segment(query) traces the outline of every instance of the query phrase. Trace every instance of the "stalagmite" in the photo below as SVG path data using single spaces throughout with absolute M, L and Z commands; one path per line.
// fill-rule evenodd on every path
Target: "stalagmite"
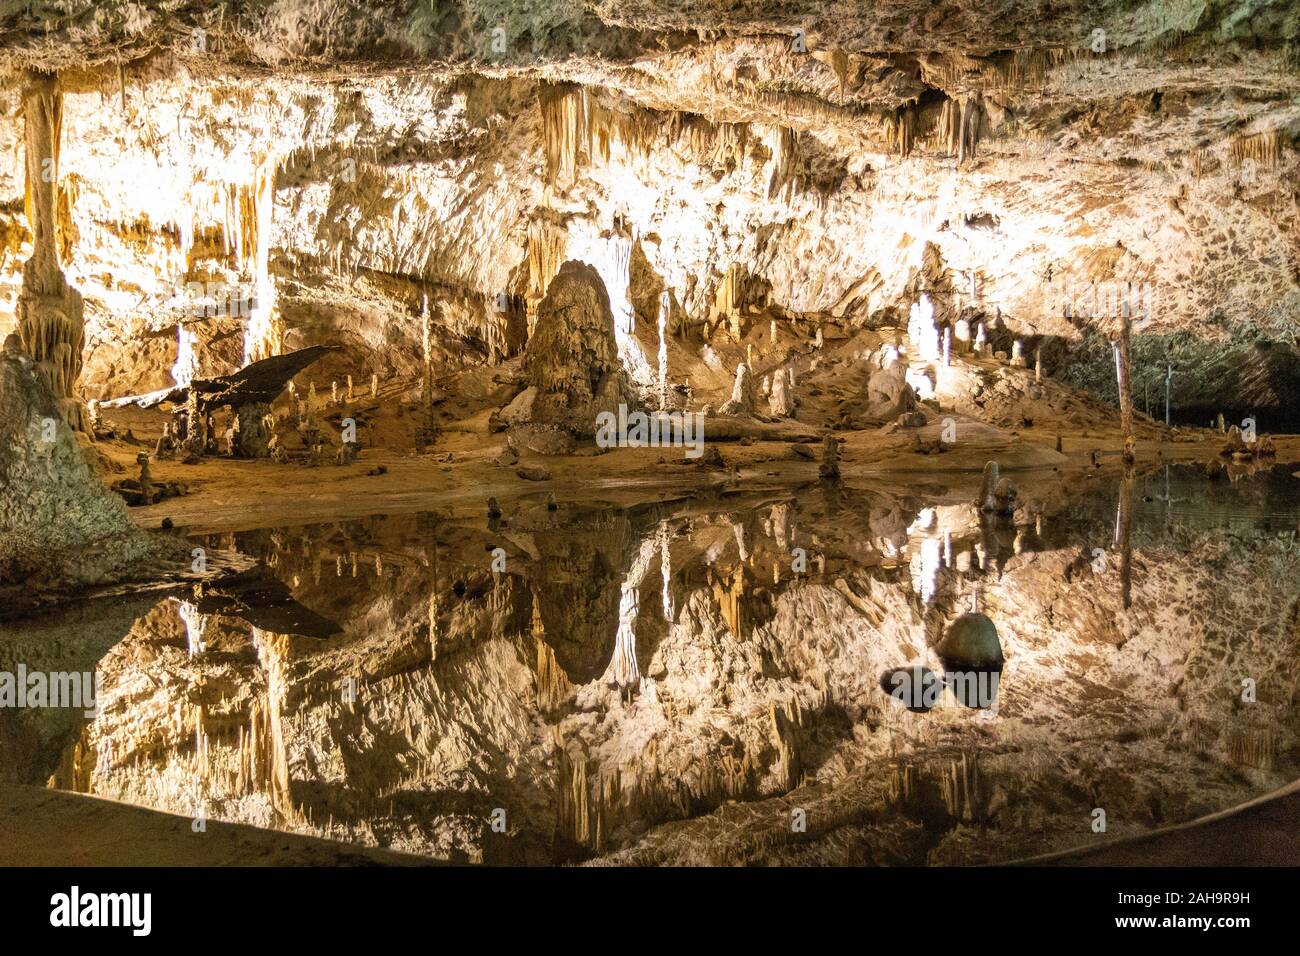
M 787 377 L 779 371 L 772 378 L 771 391 L 769 397 L 769 408 L 772 415 L 779 417 L 785 417 L 791 414 L 793 406 L 788 395 L 786 385 Z
M 742 362 L 737 365 L 735 379 L 731 398 L 721 406 L 720 412 L 729 415 L 746 415 L 753 414 L 755 406 L 755 393 L 752 374 L 746 363 Z
M 23 95 L 26 190 L 24 208 L 33 237 L 32 254 L 22 268 L 22 286 L 15 311 L 23 350 L 32 357 L 54 396 L 59 413 L 74 431 L 87 432 L 85 407 L 78 395 L 77 385 L 81 372 L 85 334 L 82 296 L 66 282 L 58 257 L 56 210 L 59 154 L 62 125 L 62 97 L 53 74 L 29 71 L 25 74 Z

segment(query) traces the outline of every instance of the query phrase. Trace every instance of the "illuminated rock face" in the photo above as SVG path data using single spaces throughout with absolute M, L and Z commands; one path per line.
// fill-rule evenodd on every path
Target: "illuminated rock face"
M 973 54 L 998 47 L 982 20 L 968 20 L 969 36 L 916 34 L 922 64 L 882 27 L 912 4 L 809 24 L 810 55 L 797 56 L 774 35 L 790 12 L 759 4 L 740 12 L 637 10 L 648 34 L 592 18 L 583 27 L 610 42 L 576 65 L 542 41 L 527 73 L 507 55 L 491 78 L 442 72 L 326 80 L 286 68 L 251 80 L 242 62 L 213 56 L 191 78 L 126 71 L 123 107 L 115 68 L 90 73 L 64 95 L 57 209 L 69 227 L 64 271 L 88 301 L 83 381 L 91 398 L 160 387 L 173 364 L 180 291 L 197 278 L 248 287 L 253 313 L 195 323 L 199 374 L 225 374 L 252 355 L 324 340 L 358 347 L 361 372 L 423 369 L 418 299 L 429 294 L 433 353 L 492 363 L 518 353 L 550 277 L 564 258 L 583 258 L 605 274 L 625 366 L 652 381 L 659 292 L 668 291 L 688 333 L 728 308 L 717 341 L 732 340 L 748 317 L 750 282 L 790 315 L 821 313 L 850 329 L 907 313 L 923 291 L 941 328 L 1005 330 L 1005 351 L 1015 337 L 1056 336 L 1071 350 L 1070 380 L 1108 398 L 1113 377 L 1105 344 L 1114 290 L 1137 286 L 1147 319 L 1134 335 L 1135 376 L 1168 348 L 1184 360 L 1173 386 L 1173 406 L 1212 408 L 1217 394 L 1280 410 L 1298 373 L 1289 331 L 1300 295 L 1288 183 L 1295 181 L 1296 78 L 1280 51 L 1290 27 L 1272 20 L 1253 24 L 1258 49 L 1227 66 L 1208 49 L 1208 24 L 1142 25 L 1147 41 L 1190 33 L 1177 61 L 1144 51 L 1135 70 L 1103 56 L 1033 48 L 1059 28 L 1032 24 L 1025 53 Z M 735 29 L 726 40 L 655 45 L 654 32 L 685 20 Z M 369 31 L 343 13 L 328 55 L 340 69 Z M 96 31 L 60 42 L 58 31 L 31 40 L 51 65 L 95 42 Z M 249 17 L 243 21 L 271 62 L 290 63 L 279 29 L 268 42 Z M 939 251 L 944 273 L 908 289 L 927 244 Z M 24 217 L 0 209 L 0 227 L 17 252 L 27 240 Z M 0 191 L 12 204 L 24 191 L 22 172 L 0 163 Z M 1250 106 L 1225 101 L 1218 91 L 1246 86 L 1262 91 Z M 0 115 L 0 142 L 18 145 L 22 123 Z M 11 255 L 0 273 L 13 292 L 22 255 Z M 17 325 L 17 314 L 0 299 L 0 333 Z M 519 319 L 493 307 L 498 295 L 519 301 Z M 851 44 L 868 35 L 881 44 L 870 57 Z M 105 63 L 122 59 L 110 36 L 102 36 Z M 1086 119 L 1099 101 L 1108 104 L 1099 125 Z M 258 160 L 264 144 L 275 143 L 279 160 Z M 1098 13 L 1069 3 L 1079 24 Z M 1203 142 L 1203 129 L 1241 129 Z M 211 51 L 248 48 L 212 38 Z M 884 123 L 874 105 L 884 101 L 895 119 Z M 635 84 L 621 67 L 638 55 Z M 642 267 L 656 288 L 637 289 Z

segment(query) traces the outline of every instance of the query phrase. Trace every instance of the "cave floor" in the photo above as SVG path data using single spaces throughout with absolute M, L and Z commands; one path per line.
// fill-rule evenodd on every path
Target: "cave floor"
M 367 447 L 351 465 L 284 463 L 213 456 L 191 466 L 171 459 L 151 463 L 155 483 L 180 482 L 187 494 L 130 512 L 142 527 L 157 528 L 164 520 L 195 534 L 440 508 L 459 514 L 483 513 L 488 496 L 504 501 L 554 494 L 558 501 L 603 501 L 622 505 L 676 498 L 713 490 L 755 490 L 817 483 L 821 445 L 809 444 L 811 460 L 795 455 L 791 441 L 718 442 L 726 467 L 709 467 L 685 457 L 679 448 L 619 448 L 597 455 L 546 456 L 525 454 L 514 464 L 496 463 L 506 447 L 505 437 L 462 432 L 444 435 L 438 445 L 421 453 Z M 1092 474 L 1091 451 L 1101 450 L 1101 473 L 1118 473 L 1123 442 L 1118 429 L 1095 428 L 1081 435 L 1062 434 L 1063 455 L 1054 451 L 1056 432 L 1041 428 L 1014 435 L 991 428 L 978 440 L 959 442 L 940 455 L 912 451 L 913 433 L 889 435 L 874 431 L 841 433 L 840 467 L 844 482 L 905 489 L 919 480 L 968 480 L 993 459 L 1023 488 L 1050 488 L 1083 480 Z M 1143 466 L 1218 461 L 1222 435 L 1199 429 L 1180 441 L 1139 440 L 1138 461 Z M 96 446 L 126 476 L 135 473 L 135 458 L 145 444 L 115 439 Z M 1300 436 L 1275 436 L 1279 461 L 1300 458 Z M 551 478 L 541 482 L 518 477 L 519 467 L 543 469 Z

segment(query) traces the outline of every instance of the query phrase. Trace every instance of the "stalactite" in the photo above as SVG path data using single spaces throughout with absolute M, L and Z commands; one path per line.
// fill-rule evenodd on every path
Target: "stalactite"
M 567 232 L 563 228 L 543 219 L 535 219 L 529 222 L 528 234 L 529 287 L 527 297 L 527 326 L 530 337 L 536 322 L 538 305 L 544 298 L 551 281 L 558 272 L 565 258 L 567 243 Z
M 978 143 L 980 136 L 980 128 L 983 115 L 982 97 L 978 93 L 963 102 L 961 115 L 958 157 L 959 164 L 975 158 Z
M 909 104 L 884 117 L 885 137 L 889 150 L 904 158 L 910 155 L 914 146 L 916 131 L 916 112 L 914 106 Z
M 732 635 L 738 640 L 744 640 L 746 636 L 746 623 L 744 611 L 745 581 L 745 566 L 739 563 L 734 570 L 729 581 L 718 575 L 712 575 L 712 587 L 722 617 Z
M 938 144 L 943 151 L 949 155 L 956 156 L 960 150 L 961 128 L 961 105 L 959 99 L 950 98 L 945 100 L 940 110 L 939 120 L 936 128 Z
M 422 350 L 422 380 L 421 395 L 422 403 L 427 409 L 432 403 L 434 387 L 434 366 L 432 352 L 432 323 L 428 303 L 428 297 L 426 293 L 422 299 L 421 322 Z
M 53 74 L 28 71 L 23 92 L 26 186 L 24 207 L 33 238 L 32 255 L 24 265 L 22 286 L 16 309 L 22 349 L 33 358 L 54 395 L 61 415 L 73 430 L 87 431 L 86 411 L 76 392 L 81 371 L 85 334 L 83 297 L 67 283 L 59 263 L 56 204 L 59 151 L 62 123 L 62 97 Z
M 171 373 L 175 384 L 179 386 L 188 386 L 193 380 L 198 370 L 196 346 L 198 341 L 197 333 L 183 324 L 177 323 L 177 358 L 171 369 Z
M 1251 160 L 1262 166 L 1274 167 L 1280 161 L 1281 138 L 1277 130 L 1272 130 L 1253 134 L 1240 134 L 1233 137 L 1230 147 L 1231 156 L 1234 162 L 1239 166 L 1247 160 Z
M 924 362 L 933 362 L 941 356 L 939 333 L 934 318 L 934 309 L 928 295 L 922 294 L 917 302 L 910 308 L 908 329 L 909 345 L 914 351 L 915 357 Z
M 709 320 L 711 326 L 717 326 L 726 320 L 732 340 L 739 342 L 743 334 L 743 316 L 747 308 L 760 302 L 764 285 L 760 277 L 752 275 L 742 263 L 731 263 L 716 290 Z
M 671 624 L 675 618 L 675 611 L 671 588 L 671 536 L 667 521 L 660 522 L 658 534 L 660 549 L 662 588 L 662 609 L 665 621 Z
M 243 229 L 242 241 L 244 248 L 253 248 L 253 279 L 256 301 L 247 322 L 244 343 L 244 361 L 246 365 L 281 353 L 284 346 L 285 325 L 278 312 L 274 282 L 269 273 L 269 262 L 274 202 L 274 186 L 277 170 L 277 160 L 273 157 L 258 165 L 254 172 L 252 184 L 248 191 L 241 194 L 241 221 Z
M 556 730 L 558 784 L 556 833 L 557 841 L 570 841 L 579 845 L 589 845 L 592 833 L 586 756 L 580 753 L 570 756 Z

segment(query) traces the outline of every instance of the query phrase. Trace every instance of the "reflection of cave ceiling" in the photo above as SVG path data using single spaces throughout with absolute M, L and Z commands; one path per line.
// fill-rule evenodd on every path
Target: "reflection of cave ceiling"
M 523 302 L 536 287 L 529 254 L 544 262 L 548 229 L 562 232 L 563 258 L 582 258 L 604 271 L 616 219 L 635 231 L 631 304 L 644 314 L 662 283 L 687 322 L 705 320 L 732 266 L 760 278 L 776 308 L 858 324 L 895 318 L 929 241 L 941 252 L 944 289 L 1026 334 L 1056 335 L 1101 357 L 1075 371 L 1078 383 L 1103 388 L 1106 352 L 1084 332 L 1111 324 L 1089 313 L 1093 295 L 1138 284 L 1151 314 L 1134 343 L 1139 361 L 1169 352 L 1190 374 L 1177 377 L 1178 402 L 1200 408 L 1234 392 L 1277 405 L 1293 366 L 1255 348 L 1259 339 L 1291 352 L 1300 305 L 1298 30 L 1295 4 L 1249 2 L 746 4 L 743 14 L 709 3 L 458 0 L 379 4 L 280 1 L 252 11 L 242 5 L 49 3 L 51 23 L 16 13 L 0 29 L 10 73 L 0 94 L 1 332 L 9 330 L 25 247 L 18 67 L 59 67 L 66 97 L 60 170 L 70 277 L 87 298 L 89 395 L 142 391 L 170 384 L 178 321 L 195 283 L 252 283 L 240 196 L 270 163 L 275 177 L 270 266 L 290 344 L 354 344 L 379 369 L 409 370 L 417 360 L 421 301 L 427 294 L 444 354 L 494 359 L 519 347 L 497 295 Z M 228 373 L 240 358 L 237 321 L 196 322 L 202 374 Z
M 326 638 L 276 634 L 172 596 L 51 619 L 14 650 L 47 667 L 97 667 L 104 680 L 103 712 L 88 722 L 30 720 L 0 727 L 5 779 L 56 785 L 164 809 L 379 844 L 447 859 L 542 863 L 593 857 L 624 863 L 965 863 L 1000 860 L 1085 841 L 1092 807 L 1107 806 L 1117 833 L 1134 833 L 1211 812 L 1294 778 L 1295 578 L 1298 553 L 1275 533 L 1287 487 L 1285 470 L 1263 473 L 1203 493 L 1199 512 L 1168 525 L 1159 472 L 1128 489 L 1143 516 L 1132 539 L 1133 607 L 1123 608 L 1120 556 L 1096 566 L 1088 547 L 1111 541 L 1118 482 L 1076 479 L 1026 494 L 1020 522 L 980 518 L 965 488 L 918 496 L 838 489 L 795 497 L 735 496 L 632 509 L 523 510 L 500 535 L 511 556 L 506 574 L 483 572 L 483 523 L 410 515 L 216 537 L 209 542 L 260 557 L 302 604 L 338 621 L 343 632 Z M 912 715 L 886 698 L 878 683 L 884 670 L 921 659 L 977 583 L 1008 657 L 995 721 L 958 706 Z M 617 616 L 606 606 L 630 580 L 639 594 L 632 626 L 640 678 L 632 695 L 604 667 L 616 653 Z M 1193 469 L 1179 469 L 1171 489 L 1177 502 L 1207 484 Z M 1242 709 L 1233 693 L 1241 674 L 1258 680 L 1258 706 Z M 807 548 L 810 570 L 800 579 L 783 569 L 791 547 Z M 809 839 L 788 832 L 789 806 L 809 808 Z M 492 834 L 488 820 L 495 807 L 507 808 L 508 835 Z M 570 797 L 586 785 L 590 812 L 576 815 Z

